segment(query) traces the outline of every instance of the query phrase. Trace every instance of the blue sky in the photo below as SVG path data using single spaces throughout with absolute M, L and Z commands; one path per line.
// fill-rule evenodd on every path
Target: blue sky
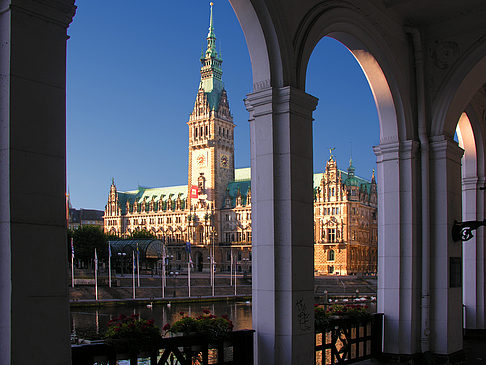
M 155 187 L 186 184 L 188 132 L 186 123 L 193 107 L 199 80 L 200 56 L 207 32 L 209 19 L 209 1 L 180 1 L 144 0 L 143 6 L 124 0 L 78 0 L 76 16 L 68 31 L 67 78 L 67 181 L 73 208 L 104 209 L 112 176 L 119 190 L 131 190 L 139 185 Z M 371 148 L 379 142 L 377 114 L 371 93 L 365 77 L 352 55 L 337 41 L 325 37 L 316 48 L 309 63 L 306 91 L 320 99 L 314 118 L 314 171 L 322 172 L 332 146 L 340 168 L 346 169 L 352 151 L 353 162 L 358 175 L 369 178 L 376 160 Z M 250 151 L 248 114 L 242 101 L 251 90 L 252 81 L 250 60 L 243 33 L 229 2 L 216 0 L 214 7 L 214 22 L 218 50 L 221 46 L 223 57 L 223 77 L 235 123 L 235 167 L 249 167 Z

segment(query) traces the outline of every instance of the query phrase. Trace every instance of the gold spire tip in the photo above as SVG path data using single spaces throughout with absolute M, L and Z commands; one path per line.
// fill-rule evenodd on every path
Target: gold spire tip
M 213 2 L 210 2 L 210 6 L 213 6 Z

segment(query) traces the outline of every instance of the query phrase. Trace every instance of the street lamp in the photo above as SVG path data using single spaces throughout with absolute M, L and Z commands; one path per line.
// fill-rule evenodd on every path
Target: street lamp
M 126 252 L 118 252 L 117 255 L 120 256 L 121 261 L 122 259 L 121 266 L 121 274 L 122 278 L 124 276 L 123 272 L 124 260 L 125 255 L 126 257 Z

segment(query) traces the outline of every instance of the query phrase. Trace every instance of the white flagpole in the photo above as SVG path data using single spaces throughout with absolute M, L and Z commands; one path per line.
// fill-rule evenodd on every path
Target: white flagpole
M 230 287 L 233 283 L 233 251 L 231 247 L 230 250 Z
M 132 296 L 134 300 L 136 296 L 135 287 L 135 258 L 134 251 L 132 251 L 132 289 L 133 293 Z
M 214 249 L 213 247 L 211 258 L 211 268 L 212 286 L 212 296 L 216 295 L 215 294 L 215 282 L 214 265 Z
M 139 246 L 137 242 L 137 283 L 138 285 L 136 286 L 140 287 L 140 279 L 139 262 Z
M 111 289 L 111 246 L 110 242 L 108 242 L 109 244 L 109 286 Z
M 72 286 L 74 289 L 74 281 L 75 283 L 74 276 L 74 252 L 73 237 L 71 237 L 71 257 L 72 277 Z
M 97 275 L 98 263 L 96 247 L 95 250 L 95 298 L 97 302 L 98 300 L 98 292 Z
M 95 313 L 96 332 L 96 334 L 99 334 L 100 330 L 99 321 L 99 312 L 97 309 Z
M 209 248 L 209 252 L 210 266 L 209 270 L 210 276 L 210 284 L 212 287 L 213 283 L 213 279 L 212 274 L 211 268 L 212 270 L 212 257 L 211 248 Z
M 236 297 L 237 293 L 237 256 L 238 258 L 237 254 L 234 258 L 235 263 L 235 267 L 234 271 L 235 275 L 234 280 L 234 294 Z
M 164 244 L 162 241 L 162 272 L 161 276 L 162 280 L 162 298 L 165 298 L 165 274 L 166 270 L 165 265 L 166 256 Z
M 191 290 L 190 269 L 190 253 L 188 253 L 188 265 L 187 263 L 188 267 L 188 295 L 190 298 L 191 294 Z

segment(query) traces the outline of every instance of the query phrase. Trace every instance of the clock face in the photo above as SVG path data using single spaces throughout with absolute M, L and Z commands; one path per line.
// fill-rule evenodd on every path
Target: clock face
M 198 166 L 202 167 L 206 165 L 206 158 L 204 154 L 199 154 L 196 158 L 196 162 Z
M 221 168 L 222 167 L 226 167 L 224 168 L 228 167 L 229 163 L 229 157 L 226 155 L 222 155 L 220 161 Z

